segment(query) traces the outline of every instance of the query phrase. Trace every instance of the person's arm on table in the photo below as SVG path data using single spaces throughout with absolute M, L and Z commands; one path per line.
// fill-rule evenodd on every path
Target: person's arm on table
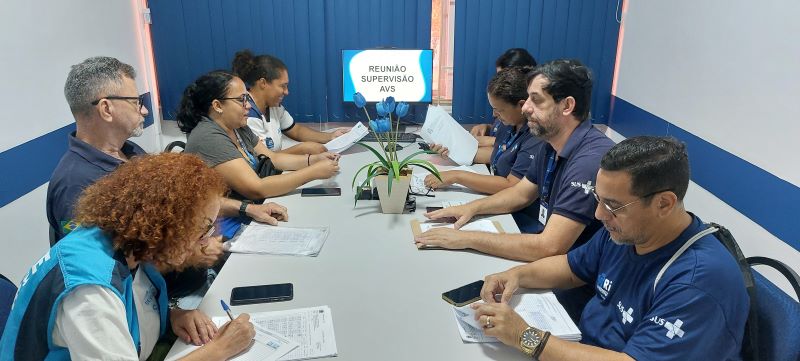
M 489 147 L 478 147 L 475 155 L 473 159 L 473 164 L 486 164 L 490 163 L 491 153 L 492 155 L 493 148 Z M 437 144 L 430 144 L 430 149 L 445 158 L 449 157 L 449 149 L 443 145 Z
M 532 183 L 525 178 L 516 183 L 514 186 L 501 190 L 493 195 L 476 200 L 460 206 L 451 207 L 424 214 L 428 219 L 435 219 L 453 217 L 458 218 L 455 227 L 457 229 L 464 225 L 475 215 L 488 214 L 506 214 L 519 210 L 532 203 L 538 196 L 538 186 Z
M 449 249 L 472 249 L 492 255 L 519 261 L 534 261 L 542 258 L 566 253 L 584 229 L 585 225 L 554 213 L 550 218 L 543 232 L 539 234 L 515 234 L 463 231 L 446 228 L 435 228 L 421 234 L 414 239 L 418 244 L 425 245 L 438 246 Z
M 426 186 L 434 189 L 454 184 L 460 184 L 475 191 L 488 194 L 494 194 L 504 189 L 512 187 L 520 181 L 521 179 L 510 174 L 506 177 L 490 175 L 485 175 L 466 171 L 454 170 L 440 172 L 442 181 L 431 175 L 426 176 L 425 181 Z
M 223 177 L 230 188 L 249 199 L 256 199 L 273 197 L 285 194 L 312 180 L 329 178 L 339 170 L 338 162 L 326 159 L 296 171 L 260 178 L 247 163 L 244 159 L 238 158 L 220 164 L 214 167 Z
M 259 142 L 254 148 L 257 155 L 264 155 L 270 158 L 274 165 L 281 170 L 297 170 L 305 168 L 319 162 L 327 160 L 334 161 L 338 161 L 339 156 L 332 153 L 323 153 L 311 155 L 307 154 L 301 155 L 274 152 L 268 149 L 263 143 Z
M 234 320 L 230 321 L 221 327 L 215 337 L 208 343 L 180 359 L 185 361 L 204 360 L 226 360 L 240 353 L 245 350 L 250 346 L 255 335 L 255 331 L 254 326 L 250 323 L 248 314 L 242 314 Z
M 278 153 L 291 154 L 301 155 L 312 154 L 317 154 L 327 152 L 327 148 L 323 144 L 315 142 L 301 142 L 290 147 L 282 149 Z
M 284 132 L 285 134 L 291 138 L 297 141 L 307 142 L 326 143 L 337 137 L 346 133 L 351 129 L 349 128 L 339 128 L 332 132 L 321 132 L 296 123 L 293 127 Z
M 264 223 L 272 225 L 277 225 L 279 221 L 288 221 L 288 211 L 285 207 L 272 202 L 262 204 L 247 203 L 245 207 L 245 214 L 249 217 L 258 222 Z M 227 198 L 223 198 L 221 204 L 219 215 L 225 217 L 234 217 L 239 216 L 239 210 L 242 204 L 242 201 Z

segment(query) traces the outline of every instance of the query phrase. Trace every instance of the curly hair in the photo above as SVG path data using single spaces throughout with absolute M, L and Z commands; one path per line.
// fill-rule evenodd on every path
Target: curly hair
M 86 189 L 78 201 L 76 208 L 76 219 L 82 226 L 96 226 L 112 238 L 113 248 L 136 260 L 170 266 L 180 269 L 193 265 L 181 265 L 180 261 L 193 251 L 196 244 L 198 231 L 202 229 L 204 220 L 203 207 L 228 191 L 223 179 L 218 173 L 207 167 L 199 157 L 184 153 L 166 153 L 155 155 L 146 155 L 134 158 Z

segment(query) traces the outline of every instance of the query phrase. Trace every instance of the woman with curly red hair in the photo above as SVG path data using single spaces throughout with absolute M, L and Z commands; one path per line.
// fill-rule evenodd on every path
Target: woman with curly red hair
M 76 218 L 80 226 L 57 244 L 35 264 L 22 281 L 0 345 L 0 354 L 14 358 L 146 360 L 158 339 L 166 331 L 168 313 L 176 335 L 197 334 L 205 345 L 186 357 L 186 359 L 225 359 L 245 350 L 255 334 L 248 315 L 243 315 L 219 329 L 200 311 L 169 311 L 165 283 L 158 270 L 179 269 L 192 266 L 190 256 L 207 246 L 214 232 L 214 221 L 227 188 L 222 177 L 193 155 L 167 153 L 133 159 L 85 190 L 76 207 Z

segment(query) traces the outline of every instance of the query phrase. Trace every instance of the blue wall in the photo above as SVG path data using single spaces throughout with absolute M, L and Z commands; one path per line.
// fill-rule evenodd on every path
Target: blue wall
M 354 106 L 342 102 L 341 50 L 382 47 L 411 48 L 430 48 L 431 0 L 250 0 L 232 1 L 210 0 L 151 0 L 149 5 L 152 13 L 152 36 L 163 115 L 165 119 L 173 119 L 184 88 L 201 74 L 216 69 L 229 69 L 235 51 L 248 48 L 259 54 L 267 53 L 279 57 L 289 67 L 290 95 L 285 98 L 284 105 L 297 121 L 352 120 L 360 117 Z
M 507 49 L 518 47 L 527 49 L 540 63 L 559 58 L 577 58 L 593 71 L 595 79 L 592 106 L 592 121 L 596 123 L 608 123 L 610 96 L 616 53 L 619 25 L 617 21 L 617 1 L 551 0 L 458 0 L 455 4 L 456 9 L 455 19 L 453 116 L 463 123 L 485 123 L 491 119 L 491 110 L 488 103 L 485 90 L 489 80 L 495 72 L 495 59 Z

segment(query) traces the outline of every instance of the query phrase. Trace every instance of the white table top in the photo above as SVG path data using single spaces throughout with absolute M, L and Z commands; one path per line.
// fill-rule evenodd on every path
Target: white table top
M 390 215 L 380 213 L 379 201 L 360 201 L 353 207 L 353 191 L 350 186 L 353 175 L 360 166 L 374 160 L 374 156 L 361 146 L 355 145 L 342 155 L 340 162 L 341 172 L 332 180 L 311 182 L 308 186 L 323 184 L 341 186 L 341 197 L 300 197 L 299 191 L 269 200 L 288 207 L 290 219 L 286 226 L 330 226 L 330 233 L 318 257 L 304 257 L 232 254 L 203 300 L 199 309 L 212 317 L 225 315 L 219 304 L 220 298 L 228 302 L 232 287 L 290 282 L 294 284 L 294 299 L 290 301 L 232 307 L 234 313 L 271 311 L 327 305 L 331 307 L 339 360 L 522 360 L 527 358 L 513 348 L 499 344 L 469 344 L 461 341 L 450 305 L 440 299 L 443 292 L 483 278 L 489 274 L 505 270 L 519 263 L 469 251 L 416 250 L 409 222 L 414 219 L 424 220 L 425 206 L 439 206 L 442 200 L 472 200 L 482 196 L 468 191 L 437 191 L 434 198 L 417 196 L 417 211 L 411 214 Z M 519 230 L 509 214 L 490 218 L 499 221 L 506 232 L 515 233 Z M 455 165 L 434 155 L 422 155 L 438 164 Z M 171 350 L 170 356 L 186 348 L 180 340 Z M 415 143 L 400 152 L 401 156 L 420 149 Z M 477 165 L 473 168 L 482 173 L 488 173 L 485 166 Z

